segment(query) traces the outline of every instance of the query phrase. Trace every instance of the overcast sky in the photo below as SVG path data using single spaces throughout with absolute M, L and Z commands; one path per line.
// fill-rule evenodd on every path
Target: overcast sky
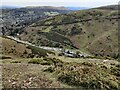
M 118 4 L 119 0 L 38 0 L 40 1 L 36 0 L 1 0 L 3 6 L 65 6 L 69 7 L 67 6 L 71 7 L 69 6 L 74 7 L 92 7 L 103 6 L 107 5 Z

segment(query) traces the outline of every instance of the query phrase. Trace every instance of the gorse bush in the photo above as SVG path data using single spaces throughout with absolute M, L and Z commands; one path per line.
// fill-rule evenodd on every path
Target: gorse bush
M 44 57 L 43 60 L 47 62 L 50 62 L 52 64 L 63 63 L 61 60 L 54 58 L 48 58 Z
M 30 63 L 35 64 L 48 65 L 56 65 L 58 62 L 59 64 L 63 62 L 62 61 L 58 59 L 54 58 L 48 58 L 44 57 L 43 59 L 32 59 L 27 62 Z
M 33 59 L 28 62 L 29 63 L 35 64 L 39 64 L 43 61 L 40 59 Z
M 58 81 L 65 83 L 72 86 L 81 87 L 89 89 L 100 89 L 107 90 L 105 89 L 111 90 L 109 89 L 113 90 L 116 89 L 114 90 L 119 90 L 119 88 L 120 82 L 119 84 L 117 78 L 114 78 L 116 77 L 111 74 L 113 73 L 111 73 L 109 68 L 104 69 L 100 67 L 95 64 L 86 62 L 83 63 L 79 64 L 75 63 L 77 64 L 73 63 L 67 63 L 63 65 L 64 66 L 60 68 L 55 70 L 54 72 L 58 75 Z M 118 72 L 119 70 L 117 69 L 116 71 Z M 118 73 L 117 74 L 118 76 Z
M 111 73 L 117 76 L 120 76 L 120 65 L 116 65 L 115 67 L 111 67 Z
M 13 61 L 10 63 L 21 63 L 21 61 Z
M 42 71 L 46 72 L 50 72 L 51 73 L 55 71 L 55 68 L 53 67 L 49 67 L 46 69 Z
M 1 56 L 1 59 L 12 59 L 12 57 L 6 56 Z

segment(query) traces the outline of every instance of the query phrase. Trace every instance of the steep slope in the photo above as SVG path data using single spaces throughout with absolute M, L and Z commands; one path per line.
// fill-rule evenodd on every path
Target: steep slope
M 101 9 L 97 8 L 99 9 L 93 9 L 78 11 L 67 14 L 62 15 L 58 15 L 54 17 L 45 19 L 41 21 L 34 23 L 25 29 L 25 30 L 20 36 L 21 39 L 23 40 L 27 40 L 38 45 L 44 45 L 48 46 L 74 48 L 79 48 L 80 50 L 87 51 L 96 56 L 109 57 L 118 58 L 118 19 L 119 19 L 118 15 L 119 15 L 117 10 L 105 9 Z
M 3 59 L 12 58 L 28 58 L 39 57 L 43 57 L 47 56 L 48 53 L 52 53 L 52 52 L 42 49 L 38 48 L 28 45 L 15 41 L 6 37 L 0 37 L 0 41 L 2 41 L 2 54 L 3 58 L 2 56 Z

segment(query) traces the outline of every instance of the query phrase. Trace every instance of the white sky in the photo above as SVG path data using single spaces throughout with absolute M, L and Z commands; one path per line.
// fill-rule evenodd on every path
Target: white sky
M 1 1 L 3 6 L 65 6 L 80 7 L 90 7 L 103 6 L 107 5 L 118 4 L 119 0 L 38 0 L 40 1 L 36 0 L 0 0 Z

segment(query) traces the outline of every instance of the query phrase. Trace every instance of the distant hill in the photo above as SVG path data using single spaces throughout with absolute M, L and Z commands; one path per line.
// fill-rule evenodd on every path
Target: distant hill
M 44 6 L 38 7 L 28 6 L 30 7 L 14 8 L 10 9 L 10 8 L 3 9 L 1 15 L 2 13 L 3 22 L 4 20 L 3 24 L 4 22 L 4 27 L 2 27 L 3 30 L 2 31 L 3 35 L 12 35 L 12 36 L 17 34 L 18 33 L 22 32 L 24 28 L 28 26 L 34 22 L 37 22 L 38 20 L 42 20 L 42 19 L 54 16 L 59 14 L 63 14 L 71 12 L 71 11 L 64 7 L 58 7 Z
M 56 47 L 71 48 L 77 48 L 86 52 L 89 52 L 94 55 L 98 57 L 100 56 L 105 57 L 119 58 L 117 57 L 119 56 L 118 49 L 118 18 L 118 13 L 116 9 L 114 10 L 109 9 L 111 10 L 105 9 L 98 8 L 94 9 L 90 9 L 77 11 L 62 15 L 58 15 L 54 17 L 45 19 L 41 21 L 34 23 L 25 29 L 24 31 L 20 36 L 21 39 L 24 40 L 28 40 L 28 41 L 38 45 L 52 46 Z
M 47 9 L 60 10 L 69 10 L 69 9 L 63 6 L 59 7 L 51 6 L 28 6 L 24 8 L 30 8 L 28 9 L 33 8 L 46 9 Z
M 88 9 L 88 7 L 65 7 L 68 8 L 70 10 L 81 10 Z
M 109 10 L 119 10 L 120 9 L 119 3 L 118 5 L 110 5 L 106 6 L 98 7 L 100 9 Z M 119 8 L 119 9 L 118 9 L 118 8 Z
M 0 9 L 10 9 L 21 8 L 19 6 L 0 6 Z
M 47 6 L 28 6 L 24 7 L 16 6 L 0 6 L 0 9 L 9 9 L 22 8 L 30 8 L 28 9 L 33 8 L 47 9 L 54 9 L 57 10 L 55 9 L 60 10 L 81 10 L 88 9 L 88 7 L 67 7 L 61 6 L 61 7 Z

